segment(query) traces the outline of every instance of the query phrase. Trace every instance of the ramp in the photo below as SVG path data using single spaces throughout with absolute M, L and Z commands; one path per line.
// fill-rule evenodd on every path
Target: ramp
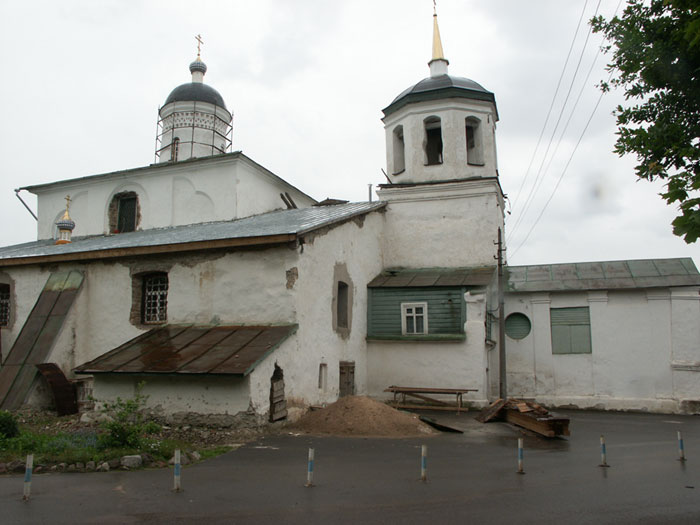
M 83 274 L 79 271 L 69 271 L 65 272 L 55 272 L 51 274 L 38 299 L 12 347 L 8 356 L 0 371 L 0 408 L 13 411 L 22 405 L 38 372 L 36 366 L 45 362 L 52 348 L 83 281 Z

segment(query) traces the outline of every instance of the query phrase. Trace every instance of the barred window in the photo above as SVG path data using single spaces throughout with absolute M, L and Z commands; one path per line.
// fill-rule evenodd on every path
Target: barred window
M 10 288 L 8 284 L 0 284 L 0 326 L 8 326 L 10 318 Z
M 168 278 L 167 273 L 155 273 L 143 277 L 143 287 L 142 320 L 144 324 L 154 324 L 165 323 L 167 320 L 167 306 Z

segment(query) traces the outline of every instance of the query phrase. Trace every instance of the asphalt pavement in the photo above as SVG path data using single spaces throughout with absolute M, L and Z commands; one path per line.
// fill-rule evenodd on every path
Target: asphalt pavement
M 216 458 L 182 468 L 182 493 L 171 492 L 173 469 L 77 474 L 40 473 L 33 477 L 31 500 L 22 502 L 23 474 L 0 476 L 0 523 L 330 523 L 334 524 L 355 523 L 700 523 L 700 417 L 690 416 L 562 411 L 571 417 L 571 437 L 549 440 L 502 423 L 479 424 L 473 420 L 474 414 L 429 414 L 464 430 L 464 434 L 445 433 L 422 439 L 395 439 L 316 437 L 286 434 L 262 438 Z M 305 488 L 308 447 L 315 448 L 314 487 Z M 427 484 L 420 481 L 420 451 L 423 444 L 428 445 Z M 524 475 L 517 474 L 517 437 L 524 437 Z M 606 435 L 608 468 L 600 468 L 600 434 Z M 687 461 L 678 461 L 677 433 L 683 432 Z

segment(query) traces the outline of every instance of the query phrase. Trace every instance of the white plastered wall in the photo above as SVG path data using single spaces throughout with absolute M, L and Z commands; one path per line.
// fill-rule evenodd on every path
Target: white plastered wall
M 337 399 L 339 391 L 339 361 L 355 362 L 355 385 L 357 394 L 367 394 L 366 321 L 367 283 L 382 270 L 381 247 L 383 217 L 382 213 L 371 213 L 361 218 L 352 220 L 306 240 L 302 250 L 297 248 L 298 260 L 287 269 L 297 268 L 297 277 L 291 290 L 294 296 L 298 332 L 259 365 L 250 376 L 252 401 L 256 409 L 268 409 L 270 381 L 275 363 L 284 371 L 285 393 L 291 418 L 295 417 L 310 404 L 332 403 Z M 352 321 L 350 330 L 346 337 L 334 329 L 332 321 L 332 302 L 334 286 L 334 269 L 336 264 L 345 264 L 353 287 Z M 319 388 L 319 366 L 322 362 L 327 365 L 326 389 Z
M 383 252 L 385 267 L 406 267 L 413 268 L 493 266 L 498 228 L 503 226 L 503 201 L 498 183 L 493 179 L 396 188 L 385 187 L 377 192 L 381 200 L 388 201 Z
M 108 208 L 115 194 L 133 190 L 138 196 L 141 215 L 138 230 L 240 218 L 284 208 L 284 204 L 278 194 L 289 191 L 298 207 L 307 207 L 314 203 L 312 199 L 260 166 L 239 154 L 218 156 L 191 162 L 167 164 L 57 183 L 34 190 L 38 196 L 38 239 L 54 238 L 56 218 L 65 210 L 65 196 L 70 195 L 72 200 L 70 214 L 76 225 L 72 236 L 95 235 L 109 233 Z
M 700 334 L 698 330 L 700 315 L 700 297 L 696 286 L 680 289 L 626 290 L 508 294 L 506 304 L 506 315 L 517 311 L 524 314 L 531 320 L 532 330 L 525 339 L 515 340 L 506 335 L 508 395 L 512 397 L 534 398 L 541 402 L 555 406 L 570 405 L 587 408 L 676 412 L 689 410 L 683 405 L 700 399 Z M 590 310 L 592 352 L 587 354 L 552 355 L 550 308 L 587 306 Z M 676 350 L 685 364 L 695 363 L 689 367 L 677 366 Z
M 386 387 L 393 385 L 407 387 L 442 388 L 471 388 L 479 391 L 463 395 L 463 401 L 479 407 L 487 404 L 487 368 L 488 364 L 484 324 L 486 309 L 485 295 L 465 293 L 467 310 L 465 328 L 466 337 L 464 341 L 442 342 L 370 341 L 367 346 L 369 378 L 368 393 L 375 397 L 389 399 L 393 394 L 383 392 Z

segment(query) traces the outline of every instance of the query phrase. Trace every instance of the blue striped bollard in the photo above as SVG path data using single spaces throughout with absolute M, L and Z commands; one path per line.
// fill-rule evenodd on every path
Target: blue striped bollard
M 421 445 L 421 475 L 420 480 L 427 483 L 427 445 Z
M 26 462 L 24 482 L 23 495 L 23 500 L 28 501 L 30 497 L 31 487 L 31 482 L 33 466 L 33 454 L 29 454 L 27 457 Z
M 518 438 L 518 468 L 517 473 L 520 474 L 525 474 L 523 466 L 524 453 L 523 452 L 523 438 Z
M 181 453 L 180 449 L 176 449 L 174 457 L 174 474 L 173 491 L 178 492 L 182 491 L 181 486 Z
M 605 439 L 603 435 L 601 435 L 600 438 L 601 460 L 600 467 L 607 467 L 611 466 L 607 463 L 607 459 L 606 448 Z
M 684 444 L 681 431 L 677 431 L 678 446 L 679 456 L 678 460 L 682 462 L 686 461 L 684 448 Z
M 308 487 L 313 487 L 313 480 L 314 458 L 315 452 L 313 448 L 309 448 L 308 454 L 307 473 L 307 480 L 305 486 Z

